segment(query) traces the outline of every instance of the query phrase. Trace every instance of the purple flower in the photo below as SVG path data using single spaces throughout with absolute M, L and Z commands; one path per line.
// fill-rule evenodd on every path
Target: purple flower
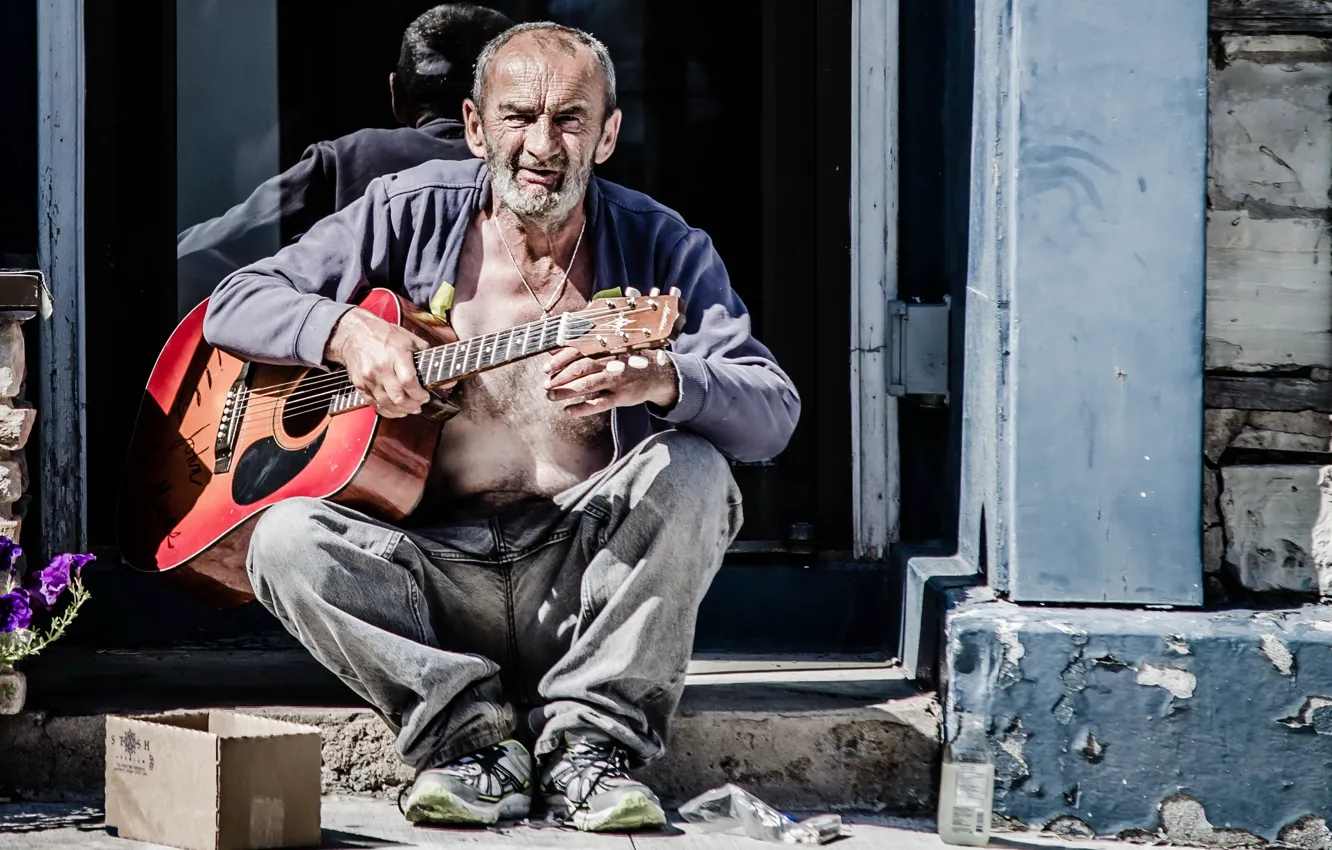
M 28 629 L 31 624 L 32 612 L 27 591 L 20 589 L 16 589 L 0 597 L 0 634 Z
M 54 558 L 46 568 L 36 573 L 33 577 L 34 590 L 43 605 L 49 609 L 69 585 L 72 571 L 76 576 L 86 563 L 94 559 L 94 556 L 87 554 L 63 554 Z
M 16 566 L 16 562 L 23 552 L 16 542 L 0 534 L 0 569 L 2 569 L 11 576 L 15 576 Z

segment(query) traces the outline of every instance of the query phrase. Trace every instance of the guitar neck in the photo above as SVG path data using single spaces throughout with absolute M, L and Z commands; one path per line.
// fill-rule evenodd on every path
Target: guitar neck
M 541 353 L 563 347 L 568 340 L 584 335 L 592 326 L 591 322 L 568 312 L 492 333 L 435 347 L 418 352 L 415 357 L 418 378 L 426 388 L 457 380 Z M 368 403 L 354 387 L 349 386 L 334 395 L 329 405 L 330 413 L 338 413 L 364 406 Z

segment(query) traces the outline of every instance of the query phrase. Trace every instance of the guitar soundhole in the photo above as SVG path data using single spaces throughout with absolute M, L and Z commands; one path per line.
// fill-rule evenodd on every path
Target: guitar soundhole
M 331 396 L 326 373 L 313 371 L 306 375 L 288 397 L 283 409 L 282 420 L 282 427 L 288 437 L 298 439 L 315 431 L 325 421 Z

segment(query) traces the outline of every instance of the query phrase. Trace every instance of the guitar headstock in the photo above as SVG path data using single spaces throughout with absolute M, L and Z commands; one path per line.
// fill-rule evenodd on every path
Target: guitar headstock
M 685 325 L 680 297 L 671 295 L 634 296 L 598 299 L 582 311 L 570 314 L 564 345 L 578 350 L 588 358 L 662 347 L 670 343 Z

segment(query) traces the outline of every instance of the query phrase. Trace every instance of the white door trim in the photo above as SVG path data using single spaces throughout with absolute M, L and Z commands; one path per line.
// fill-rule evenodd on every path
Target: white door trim
M 853 527 L 855 557 L 878 560 L 887 557 L 889 545 L 898 538 L 900 507 L 900 466 L 896 399 L 887 393 L 887 305 L 897 294 L 898 0 L 853 0 L 852 19 L 851 251 L 852 255 L 851 348 Z

